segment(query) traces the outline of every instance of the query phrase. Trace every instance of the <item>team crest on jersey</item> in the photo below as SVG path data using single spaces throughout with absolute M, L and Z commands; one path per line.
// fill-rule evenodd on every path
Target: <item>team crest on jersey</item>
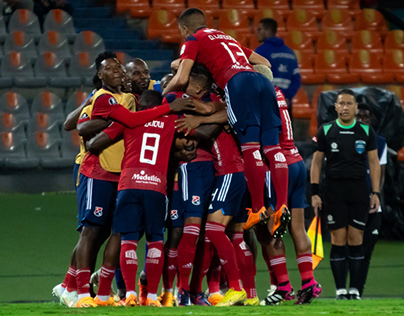
M 103 214 L 103 208 L 101 207 L 95 207 L 94 214 L 96 217 L 101 217 Z
M 192 204 L 195 205 L 200 205 L 201 201 L 200 202 L 200 197 L 198 196 L 192 196 Z
M 171 215 L 171 220 L 177 220 L 179 218 L 178 211 L 176 210 L 171 210 L 170 217 Z
M 358 153 L 358 154 L 362 154 L 365 150 L 366 146 L 366 142 L 362 140 L 357 140 L 355 143 L 355 148 Z
M 108 102 L 110 105 L 114 105 L 118 104 L 114 97 L 110 97 L 112 98 L 109 98 Z
M 87 113 L 83 113 L 80 118 L 80 119 L 84 119 L 89 117 Z

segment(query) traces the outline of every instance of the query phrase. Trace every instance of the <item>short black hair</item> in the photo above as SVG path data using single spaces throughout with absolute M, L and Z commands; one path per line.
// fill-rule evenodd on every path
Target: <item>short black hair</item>
M 98 72 L 100 70 L 101 64 L 104 60 L 111 58 L 117 59 L 117 57 L 115 53 L 111 51 L 104 51 L 104 52 L 98 55 L 95 61 L 96 67 L 96 71 Z
M 346 94 L 351 95 L 355 98 L 354 99 L 356 103 L 356 95 L 354 91 L 350 89 L 342 89 L 338 92 L 337 97 L 337 99 L 339 95 L 344 95 Z
M 92 82 L 93 84 L 95 89 L 98 90 L 102 88 L 102 81 L 98 76 L 98 74 L 95 74 L 93 77 Z
M 206 66 L 202 64 L 196 63 L 195 63 L 192 68 L 190 73 L 190 77 L 203 82 L 203 84 L 204 88 L 209 89 L 212 85 L 214 81 L 212 75 Z
M 188 8 L 181 13 L 178 19 L 178 24 L 187 25 L 185 26 L 192 27 L 194 23 L 195 22 L 191 20 L 190 17 L 195 15 L 200 17 L 200 21 L 197 22 L 202 22 L 202 17 L 206 24 L 205 16 L 202 10 L 201 10 L 197 8 Z
M 271 18 L 263 18 L 265 19 L 261 19 L 260 22 L 263 26 L 265 29 L 269 29 L 274 36 L 276 34 L 278 25 L 277 21 Z
M 145 90 L 141 95 L 139 101 L 141 108 L 145 108 L 153 106 L 161 105 L 163 100 L 163 97 L 159 91 L 153 90 Z

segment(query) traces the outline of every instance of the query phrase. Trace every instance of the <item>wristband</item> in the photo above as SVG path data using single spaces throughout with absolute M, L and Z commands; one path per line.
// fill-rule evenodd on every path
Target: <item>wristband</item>
M 376 192 L 374 191 L 370 194 L 373 195 L 377 195 L 380 200 L 380 192 Z
M 311 185 L 311 189 L 312 193 L 311 192 L 312 197 L 314 195 L 320 195 L 320 185 L 316 183 L 312 183 Z

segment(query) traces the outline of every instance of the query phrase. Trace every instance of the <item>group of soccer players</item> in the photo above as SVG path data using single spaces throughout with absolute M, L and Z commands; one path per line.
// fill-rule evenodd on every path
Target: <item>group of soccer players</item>
M 165 76 L 160 83 L 161 93 L 155 90 L 144 61 L 136 59 L 124 67 L 113 53 L 105 52 L 96 58 L 95 90 L 90 99 L 66 118 L 65 129 L 77 128 L 83 140 L 74 171 L 77 193 L 80 238 L 73 252 L 69 269 L 63 283 L 54 287 L 53 292 L 66 306 L 85 307 L 125 305 L 169 306 L 208 305 L 260 305 L 255 288 L 255 243 L 251 235 L 256 234 L 269 270 L 274 289 L 262 303 L 270 306 L 296 297 L 289 281 L 282 238 L 288 225 L 294 244 L 303 285 L 297 294 L 296 304 L 308 303 L 322 292 L 313 275 L 311 245 L 304 228 L 305 188 L 306 173 L 302 159 L 293 143 L 293 133 L 285 99 L 281 91 L 272 87 L 270 65 L 265 58 L 244 47 L 223 32 L 207 28 L 203 12 L 195 8 L 184 10 L 178 21 L 180 31 L 185 41 L 182 47 L 180 61 L 174 62 L 175 74 Z M 100 271 L 92 277 L 98 281 L 98 291 L 95 297 L 89 282 L 100 246 L 107 240 Z M 137 244 L 144 234 L 146 238 L 145 264 L 140 274 L 139 291 L 136 292 L 138 261 Z M 114 275 L 117 283 L 119 301 L 110 295 Z M 209 295 L 202 292 L 202 281 L 207 276 Z M 173 283 L 177 275 L 178 295 L 174 295 Z M 157 291 L 162 278 L 163 290 L 159 297 Z M 166 226 L 168 239 L 164 241 Z

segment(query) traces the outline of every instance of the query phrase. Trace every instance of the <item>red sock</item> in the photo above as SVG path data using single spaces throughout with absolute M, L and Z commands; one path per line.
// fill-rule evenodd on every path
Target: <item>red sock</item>
M 164 255 L 165 253 L 163 272 L 163 282 L 164 290 L 171 290 L 173 287 L 173 282 L 176 275 L 178 266 L 177 263 L 177 256 L 178 252 L 177 249 L 164 247 Z
M 275 211 L 277 211 L 283 204 L 287 206 L 288 182 L 288 165 L 279 145 L 273 146 L 266 146 L 262 148 L 268 160 L 271 173 L 271 183 L 273 183 L 274 189 L 276 193 L 277 204 Z
M 178 247 L 178 256 L 177 260 L 178 264 L 180 279 L 180 289 L 188 291 L 190 290 L 189 283 L 189 277 L 191 273 L 192 268 L 195 255 L 196 247 L 196 243 L 200 233 L 200 225 L 196 224 L 187 224 L 184 228 L 182 237 L 180 243 Z
M 224 270 L 225 270 L 226 274 L 229 284 L 229 288 L 232 288 L 236 291 L 241 291 L 242 289 L 240 278 L 239 270 L 237 264 L 235 252 L 234 248 L 232 244 L 225 233 L 225 226 L 217 223 L 208 221 L 206 224 L 206 235 L 212 243 L 216 249 Z
M 268 255 L 266 249 L 265 245 L 261 245 L 262 254 L 265 262 L 267 266 L 270 277 L 271 285 L 278 285 L 278 283 L 275 275 L 274 272 L 273 268 L 271 266 L 270 260 Z
M 192 276 L 190 286 L 190 292 L 193 294 L 198 294 L 202 292 L 202 285 L 203 279 L 206 275 L 209 269 L 211 262 L 213 254 L 213 247 L 209 239 L 205 235 L 205 238 L 199 240 L 197 245 L 197 249 L 192 272 Z
M 164 262 L 163 247 L 163 241 L 147 242 L 148 248 L 145 267 L 147 272 L 147 280 L 148 294 L 157 294 L 159 284 L 162 274 Z
M 110 296 L 111 284 L 115 274 L 115 267 L 107 267 L 103 265 L 102 265 L 101 269 L 100 274 L 99 286 L 97 295 L 100 296 Z
M 121 240 L 120 262 L 121 270 L 125 283 L 127 292 L 132 291 L 136 292 L 136 274 L 138 266 L 137 253 L 136 255 L 137 246 L 138 242 L 133 240 Z
M 287 269 L 286 262 L 286 258 L 284 255 L 281 255 L 270 258 L 271 267 L 277 280 L 279 286 L 280 285 L 284 283 L 287 283 L 288 289 L 290 286 L 290 284 Z
M 252 208 L 253 212 L 259 211 L 264 205 L 264 191 L 266 171 L 266 167 L 262 159 L 260 151 L 260 144 L 243 144 L 241 148 L 244 161 L 244 172 L 247 183 L 248 188 L 251 195 L 252 204 Z
M 77 273 L 76 267 L 70 265 L 64 282 L 66 286 L 66 289 L 68 292 L 77 291 L 76 275 Z M 63 284 L 62 285 L 63 287 Z
M 297 258 L 298 268 L 301 276 L 302 284 L 302 289 L 311 285 L 310 280 L 314 279 L 313 270 L 312 256 L 311 252 L 306 254 L 298 255 Z
M 209 293 L 214 294 L 212 293 L 217 293 L 221 290 L 220 289 L 221 271 L 222 269 L 219 258 L 215 253 L 211 261 L 211 264 L 207 274 L 207 279 L 208 283 Z
M 255 283 L 256 268 L 251 250 L 245 242 L 243 236 L 243 232 L 233 232 L 230 236 L 235 252 L 240 273 L 241 280 L 243 284 L 243 288 L 246 290 L 248 299 L 257 297 Z
M 88 268 L 84 268 L 86 269 L 78 269 L 76 274 L 76 278 L 78 295 L 90 296 L 90 291 L 89 293 L 90 285 L 89 286 L 90 278 L 90 269 Z

